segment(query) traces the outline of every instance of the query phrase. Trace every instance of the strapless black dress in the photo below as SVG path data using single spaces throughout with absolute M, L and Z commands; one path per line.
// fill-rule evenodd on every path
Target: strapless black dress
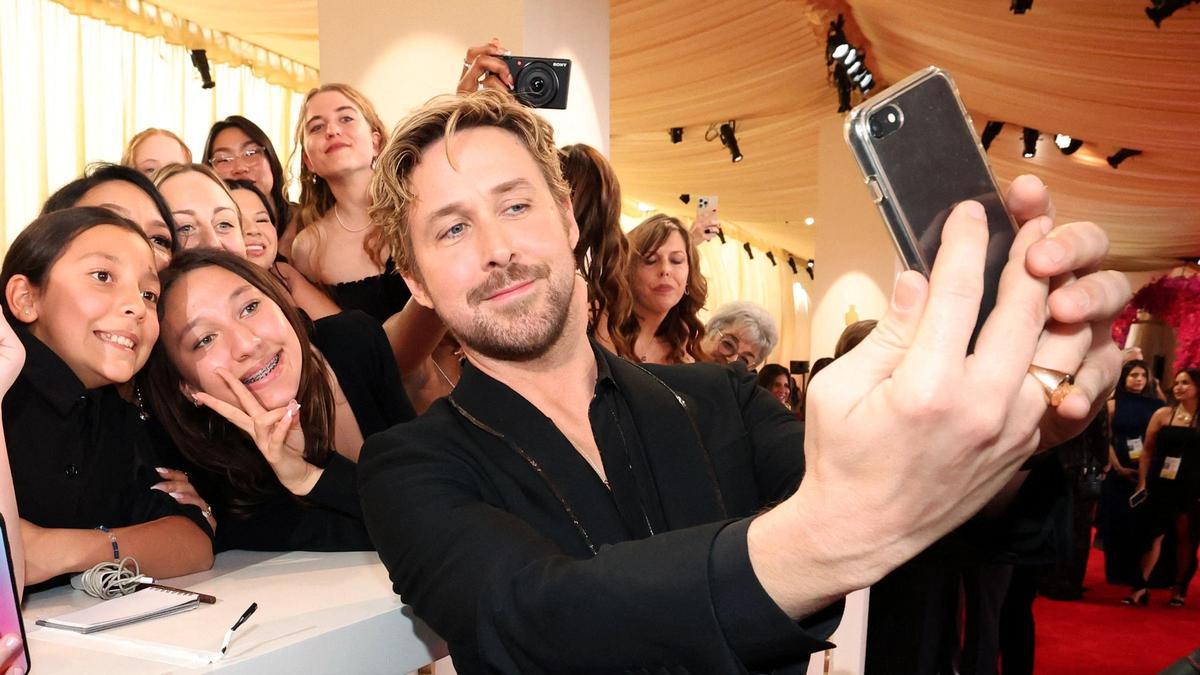
M 334 284 L 328 287 L 333 300 L 344 310 L 357 309 L 369 314 L 381 323 L 394 314 L 402 309 L 411 297 L 411 292 L 404 280 L 396 271 L 393 259 L 388 258 L 384 273 L 359 280 Z

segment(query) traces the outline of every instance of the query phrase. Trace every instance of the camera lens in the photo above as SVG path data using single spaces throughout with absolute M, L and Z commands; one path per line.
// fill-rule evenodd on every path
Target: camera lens
M 899 108 L 894 105 L 888 105 L 871 114 L 868 120 L 868 128 L 872 136 L 877 139 L 881 139 L 900 128 L 903 124 L 903 117 Z
M 515 92 L 518 98 L 531 107 L 541 107 L 550 102 L 558 95 L 558 77 L 545 63 L 533 62 L 520 71 L 517 77 Z

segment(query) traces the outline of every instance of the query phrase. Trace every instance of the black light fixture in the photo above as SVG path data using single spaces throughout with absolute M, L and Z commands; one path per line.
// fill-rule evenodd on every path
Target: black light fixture
M 1018 15 L 1026 13 L 1031 9 L 1033 0 L 1012 0 L 1010 7 L 1011 12 Z
M 689 203 L 691 198 L 689 193 L 684 193 L 679 196 L 679 200 L 685 205 Z
M 212 78 L 210 69 L 210 65 L 206 53 L 206 49 L 191 50 L 191 61 L 193 65 L 198 71 L 200 75 L 203 89 L 211 89 L 215 87 L 215 83 Z
M 981 144 L 986 152 L 989 148 L 993 141 L 1003 128 L 1005 122 L 999 121 L 988 121 L 985 125 L 984 129 L 981 135 Z
M 672 127 L 669 132 L 671 141 L 674 145 L 682 142 L 683 138 L 683 127 Z
M 1155 26 L 1161 28 L 1162 21 L 1169 17 L 1176 11 L 1190 4 L 1194 4 L 1200 0 L 1151 0 L 1151 7 L 1145 8 L 1145 12 L 1150 19 L 1154 22 Z
M 735 133 L 736 122 L 732 120 L 721 125 L 719 131 L 721 141 L 723 145 L 729 149 L 733 163 L 742 162 L 743 156 L 739 148 Z
M 749 259 L 753 260 L 754 256 L 752 252 L 751 245 L 747 242 L 743 244 L 743 248 L 747 255 Z
M 1037 143 L 1039 136 L 1039 132 L 1037 129 L 1025 127 L 1023 133 L 1023 157 L 1028 158 L 1032 158 L 1036 156 L 1037 147 Z
M 874 86 L 875 80 L 866 62 L 866 54 L 864 50 L 855 46 L 849 42 L 844 33 L 845 16 L 839 15 L 836 21 L 831 22 L 827 33 L 826 58 L 830 78 L 837 90 L 839 103 L 838 112 L 845 112 L 850 110 L 852 103 L 851 96 L 856 87 L 865 97 Z
M 1064 155 L 1072 155 L 1082 146 L 1083 141 L 1065 134 L 1057 134 L 1055 137 L 1055 144 Z
M 815 280 L 814 271 L 815 259 L 809 259 L 806 264 L 806 272 L 810 278 L 810 280 Z
M 1117 169 L 1120 164 L 1128 158 L 1142 154 L 1142 151 L 1128 148 L 1120 148 L 1112 155 L 1106 158 L 1107 163 L 1114 169 Z
M 791 270 L 794 275 L 798 273 L 798 268 L 794 259 L 793 256 L 789 255 L 787 261 L 787 263 Z
M 769 251 L 765 254 L 773 267 L 778 266 L 773 252 Z

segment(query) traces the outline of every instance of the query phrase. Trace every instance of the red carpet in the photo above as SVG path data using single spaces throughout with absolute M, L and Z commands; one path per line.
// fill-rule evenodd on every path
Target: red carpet
M 1127 607 L 1119 602 L 1128 592 L 1127 588 L 1109 586 L 1104 579 L 1103 552 L 1092 549 L 1085 584 L 1088 589 L 1080 601 L 1064 602 L 1038 597 L 1034 605 L 1036 628 L 1036 672 L 1040 674 L 1107 673 L 1126 675 L 1156 674 L 1171 663 L 1200 646 L 1200 578 L 1193 582 L 1188 605 L 1178 609 L 1166 607 L 1166 602 L 1171 596 L 1169 589 L 1153 589 L 1148 607 Z

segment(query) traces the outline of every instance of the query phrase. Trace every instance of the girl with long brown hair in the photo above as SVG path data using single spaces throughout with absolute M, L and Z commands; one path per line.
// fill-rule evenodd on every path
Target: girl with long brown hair
M 575 249 L 576 264 L 587 284 L 589 304 L 589 332 L 602 344 L 621 357 L 635 359 L 633 344 L 619 328 L 632 312 L 631 291 L 626 269 L 629 253 L 629 244 L 620 226 L 621 195 L 619 182 L 609 163 L 599 151 L 585 144 L 573 144 L 560 149 L 560 162 L 564 178 L 570 186 L 573 211 L 581 235 Z
M 415 416 L 399 381 L 389 345 L 379 324 L 360 312 L 343 312 L 307 326 L 280 284 L 264 270 L 243 259 L 213 248 L 182 252 L 163 274 L 159 314 L 163 331 L 147 367 L 146 384 L 157 416 L 186 459 L 194 465 L 193 480 L 219 516 L 217 547 L 265 550 L 364 550 L 373 548 L 361 522 L 357 496 L 355 465 L 364 437 Z
M 701 345 L 705 330 L 697 315 L 704 306 L 707 296 L 707 283 L 699 268 L 698 255 L 688 230 L 678 219 L 662 214 L 657 214 L 646 219 L 627 234 L 631 251 L 627 272 L 633 300 L 632 312 L 620 325 L 618 332 L 633 345 L 635 358 L 643 362 L 666 364 L 709 360 Z

